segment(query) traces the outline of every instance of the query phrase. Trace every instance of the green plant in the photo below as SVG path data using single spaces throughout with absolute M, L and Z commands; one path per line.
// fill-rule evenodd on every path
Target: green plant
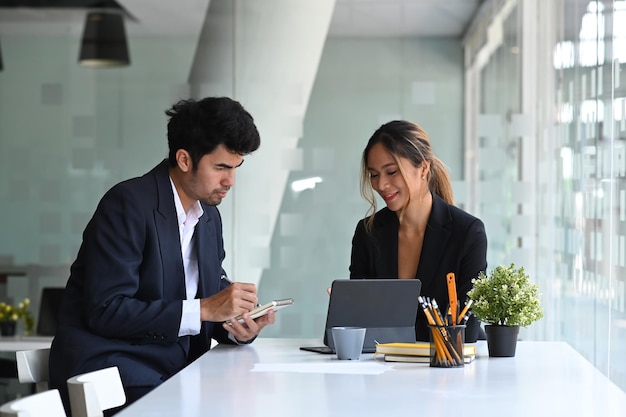
M 513 263 L 507 267 L 502 265 L 498 266 L 487 275 L 482 271 L 478 277 L 473 279 L 473 288 L 468 292 L 468 296 L 472 301 L 472 311 L 480 321 L 495 325 L 518 326 L 525 327 L 543 317 L 543 311 L 539 301 L 539 287 L 531 282 L 529 276 L 525 273 L 523 267 L 517 268 Z
M 34 319 L 29 309 L 30 305 L 30 300 L 26 298 L 16 306 L 4 302 L 0 302 L 0 321 L 12 321 L 17 322 L 21 319 L 23 322 L 25 329 L 25 334 L 31 334 L 34 328 Z

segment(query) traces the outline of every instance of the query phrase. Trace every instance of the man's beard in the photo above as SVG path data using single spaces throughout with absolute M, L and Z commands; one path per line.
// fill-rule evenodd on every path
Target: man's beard
M 230 188 L 226 189 L 223 189 L 215 190 L 211 193 L 207 199 L 203 201 L 205 204 L 213 206 L 217 206 L 218 205 L 222 202 L 223 198 L 216 195 L 219 193 L 224 192 L 228 192 Z

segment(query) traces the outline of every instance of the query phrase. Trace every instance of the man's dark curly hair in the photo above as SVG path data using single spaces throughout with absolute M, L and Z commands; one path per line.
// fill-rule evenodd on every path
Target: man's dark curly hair
M 180 149 L 184 149 L 189 152 L 193 163 L 193 169 L 196 170 L 200 159 L 206 154 L 213 152 L 218 145 L 222 144 L 230 151 L 242 155 L 247 155 L 258 149 L 260 145 L 260 136 L 251 115 L 246 111 L 240 103 L 226 97 L 210 97 L 197 101 L 192 99 L 179 101 L 165 112 L 169 119 L 167 127 L 168 131 L 169 161 L 170 166 L 176 166 L 176 152 Z

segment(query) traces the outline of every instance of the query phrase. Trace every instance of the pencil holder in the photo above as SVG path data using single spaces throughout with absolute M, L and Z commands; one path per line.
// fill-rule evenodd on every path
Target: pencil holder
M 464 351 L 465 325 L 456 325 L 454 326 L 430 326 L 430 366 L 447 368 L 454 367 L 464 367 Z

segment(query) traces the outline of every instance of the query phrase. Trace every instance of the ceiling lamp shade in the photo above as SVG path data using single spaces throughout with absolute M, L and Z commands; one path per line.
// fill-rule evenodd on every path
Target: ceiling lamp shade
M 130 64 L 127 42 L 124 23 L 124 17 L 121 12 L 111 10 L 107 11 L 99 11 L 89 12 L 86 17 L 81 43 L 81 47 L 79 57 L 79 65 L 87 67 L 113 67 L 126 66 Z

